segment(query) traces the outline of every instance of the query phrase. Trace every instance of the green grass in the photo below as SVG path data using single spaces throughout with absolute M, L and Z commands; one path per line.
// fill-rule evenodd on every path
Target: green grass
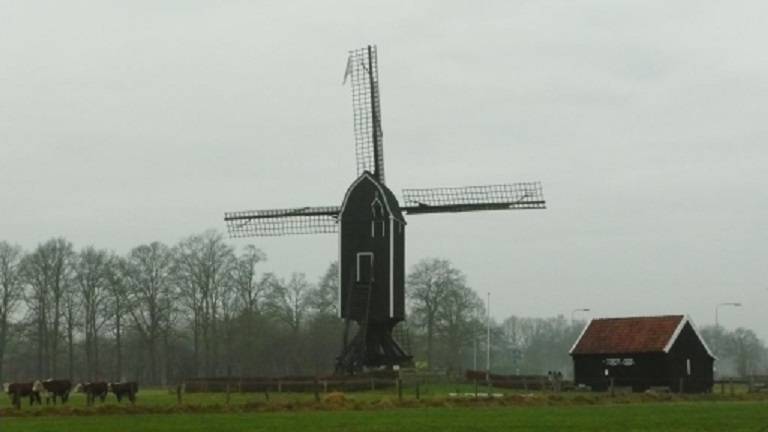
M 449 398 L 448 392 L 472 393 L 475 387 L 466 383 L 420 386 L 420 400 L 416 399 L 414 385 L 403 390 L 403 401 L 399 400 L 397 390 L 393 388 L 346 394 L 320 394 L 321 402 L 316 401 L 313 393 L 269 393 L 247 394 L 233 393 L 228 397 L 220 393 L 201 393 L 183 394 L 183 404 L 177 404 L 176 393 L 157 389 L 140 389 L 137 405 L 119 404 L 111 394 L 106 403 L 87 408 L 83 394 L 73 394 L 67 406 L 24 406 L 19 411 L 0 399 L 0 432 L 17 431 L 132 431 L 303 431 L 307 430 L 362 431 L 404 431 L 419 430 L 459 431 L 594 431 L 731 431 L 768 432 L 768 394 L 748 394 L 738 391 L 731 395 L 729 391 L 700 395 L 655 394 L 626 394 L 613 397 L 604 393 L 506 391 L 507 396 L 501 399 Z M 486 388 L 478 387 L 482 393 Z
M 550 406 L 439 407 L 399 408 L 368 410 L 269 412 L 257 413 L 220 413 L 130 414 L 103 416 L 49 416 L 0 419 L 2 432 L 27 431 L 83 432 L 132 430 L 139 431 L 308 431 L 394 431 L 398 432 L 424 430 L 453 432 L 508 430 L 517 431 L 678 431 L 702 431 L 759 432 L 768 425 L 768 406 L 759 400 L 738 402 L 682 402 L 631 404 Z

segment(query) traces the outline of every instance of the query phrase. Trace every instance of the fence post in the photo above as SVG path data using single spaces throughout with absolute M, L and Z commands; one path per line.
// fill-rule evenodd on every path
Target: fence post
M 734 386 L 733 379 L 729 377 L 730 391 L 731 396 L 734 396 Z
M 416 399 L 419 400 L 420 398 L 420 384 L 418 379 L 416 382 Z
M 720 381 L 721 389 L 721 394 L 725 394 L 725 381 L 723 380 Z
M 610 377 L 610 393 L 611 397 L 615 397 L 614 379 L 613 377 Z
M 474 397 L 477 398 L 478 396 L 478 386 L 477 379 L 475 379 L 474 382 Z
M 399 378 L 397 378 L 398 397 L 399 400 L 402 401 L 402 380 Z
M 226 388 L 226 394 L 225 399 L 227 406 L 230 402 L 230 385 L 229 381 L 227 381 Z
M 269 401 L 269 383 L 266 383 L 265 388 L 265 400 L 268 401 Z
M 313 385 L 313 390 L 316 403 L 320 401 L 318 389 L 318 382 L 317 378 L 314 378 Z
M 180 404 L 182 403 L 182 396 L 181 385 L 177 385 L 176 389 L 177 403 Z
M 15 390 L 15 396 L 14 400 L 17 411 L 18 410 L 22 409 L 21 408 L 20 389 L 17 387 Z
M 684 391 L 684 382 L 685 378 L 683 377 L 681 377 L 679 381 L 679 392 L 681 395 Z
M 326 378 L 323 382 L 323 392 L 326 393 L 328 392 L 328 382 Z

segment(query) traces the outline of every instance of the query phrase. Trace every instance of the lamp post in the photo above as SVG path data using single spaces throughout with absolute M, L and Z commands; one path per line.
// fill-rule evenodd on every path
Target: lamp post
M 576 308 L 578 309 L 573 309 L 573 311 L 571 313 L 571 324 L 573 324 L 574 320 L 574 314 L 577 312 L 588 312 L 591 310 L 588 308 Z
M 720 303 L 716 306 L 715 311 L 716 324 L 716 329 L 719 329 L 719 326 L 718 311 L 721 306 L 729 306 L 740 307 L 742 303 L 736 302 L 723 302 L 725 303 Z
M 488 382 L 490 378 L 489 376 L 490 374 L 490 294 L 488 291 L 487 296 L 487 307 L 486 322 L 487 326 L 486 355 L 486 381 Z

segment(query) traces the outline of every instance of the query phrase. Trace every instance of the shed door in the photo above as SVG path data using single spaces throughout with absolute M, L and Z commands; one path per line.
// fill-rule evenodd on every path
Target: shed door
M 362 253 L 357 253 L 357 282 L 366 283 L 370 282 L 372 280 L 373 268 L 373 253 L 369 252 Z

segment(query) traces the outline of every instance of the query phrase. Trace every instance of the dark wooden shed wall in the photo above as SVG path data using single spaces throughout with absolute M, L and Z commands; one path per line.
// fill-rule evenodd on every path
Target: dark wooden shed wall
M 690 323 L 686 321 L 682 329 L 674 341 L 668 352 L 580 354 L 573 354 L 575 383 L 589 386 L 596 390 L 606 390 L 610 384 L 610 378 L 613 377 L 614 385 L 632 387 L 634 391 L 643 391 L 651 387 L 668 387 L 674 391 L 682 391 L 699 393 L 711 391 L 713 384 L 714 374 L 713 370 L 714 360 L 710 355 Z M 631 366 L 625 365 L 628 358 L 633 362 Z M 690 360 L 690 374 L 688 374 L 688 360 Z

